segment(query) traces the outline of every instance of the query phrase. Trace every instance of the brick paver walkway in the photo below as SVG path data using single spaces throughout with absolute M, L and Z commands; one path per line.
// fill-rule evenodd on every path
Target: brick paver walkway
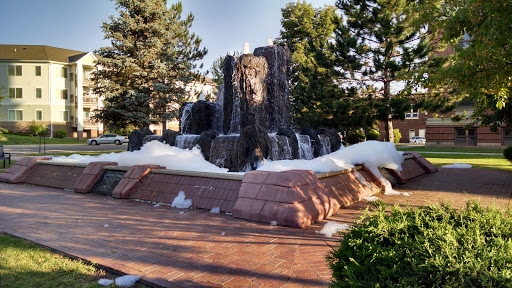
M 359 209 L 367 207 L 369 203 L 362 201 L 343 209 L 331 218 L 304 229 L 280 227 L 237 219 L 225 214 L 212 214 L 205 210 L 181 210 L 163 206 L 159 207 L 128 200 L 111 199 L 100 195 L 82 194 L 52 188 L 0 183 L 0 230 L 121 271 L 128 274 L 135 274 L 156 285 L 167 287 L 318 287 L 329 284 L 330 272 L 325 262 L 325 256 L 335 243 L 332 239 L 316 233 L 327 221 L 349 223 L 360 215 Z M 427 202 L 450 201 L 460 208 L 470 198 L 480 198 L 484 204 L 494 203 L 501 207 L 508 207 L 512 191 L 512 173 L 477 169 L 440 169 L 439 173 L 417 177 L 396 190 L 412 192 L 412 196 L 378 196 L 386 202 L 413 205 L 424 204 Z

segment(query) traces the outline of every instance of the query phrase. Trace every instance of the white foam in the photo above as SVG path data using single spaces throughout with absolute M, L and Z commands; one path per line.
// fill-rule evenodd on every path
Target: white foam
M 130 287 L 134 285 L 140 278 L 140 276 L 132 275 L 125 275 L 115 279 L 115 285 L 122 287 Z
M 332 172 L 352 168 L 357 164 L 364 164 L 378 177 L 383 177 L 377 168 L 382 167 L 402 171 L 401 164 L 404 160 L 401 152 L 396 150 L 394 143 L 374 141 L 367 141 L 347 147 L 326 155 L 310 160 L 295 160 L 263 161 L 257 170 L 274 171 L 280 171 L 296 169 L 311 170 L 315 172 Z M 157 141 L 153 141 L 143 145 L 139 151 L 103 154 L 97 156 L 75 155 L 54 157 L 51 161 L 69 163 L 89 163 L 95 161 L 109 161 L 116 162 L 121 166 L 130 166 L 144 164 L 153 164 L 162 166 L 168 169 L 220 173 L 228 173 L 228 169 L 218 167 L 205 160 L 199 149 L 195 148 L 189 150 L 167 145 Z
M 331 238 L 333 234 L 338 233 L 336 232 L 350 229 L 350 225 L 346 224 L 342 224 L 334 222 L 329 222 L 324 225 L 324 227 L 319 231 L 314 231 L 317 233 L 324 234 L 326 237 Z
M 376 196 L 369 196 L 362 198 L 368 202 L 374 202 L 379 200 L 381 199 Z
M 174 207 L 182 209 L 187 209 L 191 207 L 192 205 L 192 200 L 190 199 L 186 199 L 185 200 L 186 196 L 184 191 L 180 191 L 171 204 L 171 207 Z
M 112 280 L 101 278 L 103 279 L 98 280 L 98 284 L 104 286 L 108 286 L 112 284 L 113 283 L 115 282 Z
M 274 220 L 273 219 L 270 223 L 271 226 L 277 226 L 277 222 Z
M 220 213 L 220 207 L 215 207 L 214 209 L 213 207 L 210 211 L 210 213 Z
M 464 163 L 460 163 L 456 162 L 454 164 L 446 165 L 442 166 L 442 168 L 464 168 L 469 169 L 467 168 L 472 168 L 472 165 Z

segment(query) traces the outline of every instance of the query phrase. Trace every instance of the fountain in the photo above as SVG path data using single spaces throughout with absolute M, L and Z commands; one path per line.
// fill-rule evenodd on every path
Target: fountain
M 289 85 L 290 63 L 290 53 L 286 45 L 272 45 L 256 48 L 252 54 L 249 50 L 249 43 L 244 44 L 244 53 L 240 57 L 226 56 L 224 63 L 224 85 L 220 86 L 216 103 L 199 100 L 193 103 L 185 103 L 180 110 L 180 134 L 165 143 L 184 149 L 191 149 L 197 145 L 201 148 L 205 159 L 218 166 L 233 172 L 255 170 L 264 159 L 274 160 L 311 159 L 337 151 L 341 146 L 340 136 L 334 131 L 327 129 L 314 130 L 308 129 L 294 130 L 290 128 Z M 165 136 L 159 139 L 148 134 L 143 143 L 152 140 L 164 141 Z M 171 133 L 166 131 L 164 135 Z

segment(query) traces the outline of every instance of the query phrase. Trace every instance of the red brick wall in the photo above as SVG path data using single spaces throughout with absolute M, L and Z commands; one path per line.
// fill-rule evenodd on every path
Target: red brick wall
M 439 125 L 437 126 L 428 126 L 426 133 L 427 144 L 428 143 L 435 145 L 439 142 L 440 144 L 445 143 L 455 144 L 455 128 L 464 128 L 464 125 L 457 125 L 443 126 Z M 502 129 L 498 129 L 498 133 L 493 133 L 489 127 L 477 127 L 477 146 L 484 144 L 494 144 L 497 146 L 502 146 Z
M 42 163 L 38 163 L 33 170 L 26 180 L 26 183 L 65 189 L 73 189 L 75 184 L 82 173 L 86 167 L 61 166 L 55 165 L 46 165 Z
M 150 173 L 144 180 L 144 181 L 137 191 L 130 196 L 130 198 L 171 204 L 180 191 L 184 191 L 187 199 L 192 199 L 192 207 L 206 209 L 211 209 L 216 207 L 220 207 L 221 211 L 232 212 L 233 207 L 237 199 L 242 180 L 235 180 L 212 178 L 187 176 L 164 174 Z
M 401 136 L 400 143 L 409 143 L 409 130 L 414 128 L 415 132 L 416 137 L 420 134 L 417 132 L 421 129 L 426 129 L 425 120 L 425 114 L 420 111 L 418 119 L 393 120 L 393 129 L 399 129 Z M 380 122 L 379 124 L 380 140 L 383 142 L 385 133 L 385 122 Z

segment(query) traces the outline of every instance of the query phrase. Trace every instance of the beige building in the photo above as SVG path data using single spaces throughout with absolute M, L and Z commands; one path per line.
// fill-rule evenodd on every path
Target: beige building
M 80 138 L 95 137 L 103 131 L 102 123 L 95 124 L 90 120 L 91 112 L 102 104 L 98 97 L 92 93 L 93 84 L 90 80 L 91 73 L 95 68 L 96 56 L 89 52 L 84 52 L 39 45 L 0 45 L 0 84 L 7 88 L 5 98 L 0 104 L 0 127 L 16 132 L 26 132 L 31 121 L 35 121 L 45 124 L 50 134 L 54 136 L 57 130 L 62 129 L 67 130 L 67 135 Z

